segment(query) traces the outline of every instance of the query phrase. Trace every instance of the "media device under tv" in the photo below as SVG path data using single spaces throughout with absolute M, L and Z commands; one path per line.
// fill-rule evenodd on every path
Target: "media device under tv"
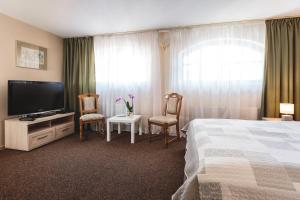
M 60 82 L 53 82 L 31 81 L 9 80 L 8 83 L 8 115 L 22 115 L 22 119 L 21 117 L 20 120 L 33 120 L 38 117 L 42 117 L 51 115 L 56 113 L 55 111 L 63 110 L 64 106 L 64 84 Z

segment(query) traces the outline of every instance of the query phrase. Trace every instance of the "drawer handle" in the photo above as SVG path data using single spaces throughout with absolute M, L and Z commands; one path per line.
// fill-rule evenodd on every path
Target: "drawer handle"
M 66 128 L 61 131 L 63 132 L 70 130 L 68 129 L 70 128 Z
M 49 136 L 48 135 L 44 136 L 36 139 L 40 140 L 45 138 Z

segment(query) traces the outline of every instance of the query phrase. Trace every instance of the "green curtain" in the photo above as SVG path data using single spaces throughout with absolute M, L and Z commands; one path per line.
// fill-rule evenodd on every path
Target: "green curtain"
M 76 113 L 76 117 L 79 117 L 79 110 L 78 95 L 84 93 L 90 92 L 94 93 L 96 85 L 95 80 L 95 67 L 94 54 L 93 37 L 84 37 L 80 38 L 70 38 L 64 39 L 63 44 L 64 51 L 63 60 L 64 72 L 65 94 L 65 109 L 68 111 L 73 111 Z
M 300 120 L 300 18 L 288 18 L 286 19 L 278 19 L 266 21 L 266 49 L 265 70 L 264 89 L 262 106 L 263 116 L 270 117 L 280 117 L 279 108 L 279 103 L 295 103 L 295 111 L 294 120 Z

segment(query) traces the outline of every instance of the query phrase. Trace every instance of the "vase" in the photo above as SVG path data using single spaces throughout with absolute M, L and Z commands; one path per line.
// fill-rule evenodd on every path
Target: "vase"
M 127 111 L 127 116 L 133 116 L 133 112 L 129 111 Z

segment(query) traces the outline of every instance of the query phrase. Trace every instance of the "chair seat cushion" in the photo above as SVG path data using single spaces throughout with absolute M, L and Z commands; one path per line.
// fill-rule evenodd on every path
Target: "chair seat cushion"
M 168 123 L 166 124 L 172 124 L 177 122 L 177 119 L 173 117 L 163 116 L 155 116 L 153 117 L 152 117 L 148 120 L 151 122 L 162 124 Z
M 86 114 L 81 116 L 80 119 L 80 120 L 85 121 L 96 120 L 103 119 L 104 117 L 102 114 L 94 113 L 90 114 Z

